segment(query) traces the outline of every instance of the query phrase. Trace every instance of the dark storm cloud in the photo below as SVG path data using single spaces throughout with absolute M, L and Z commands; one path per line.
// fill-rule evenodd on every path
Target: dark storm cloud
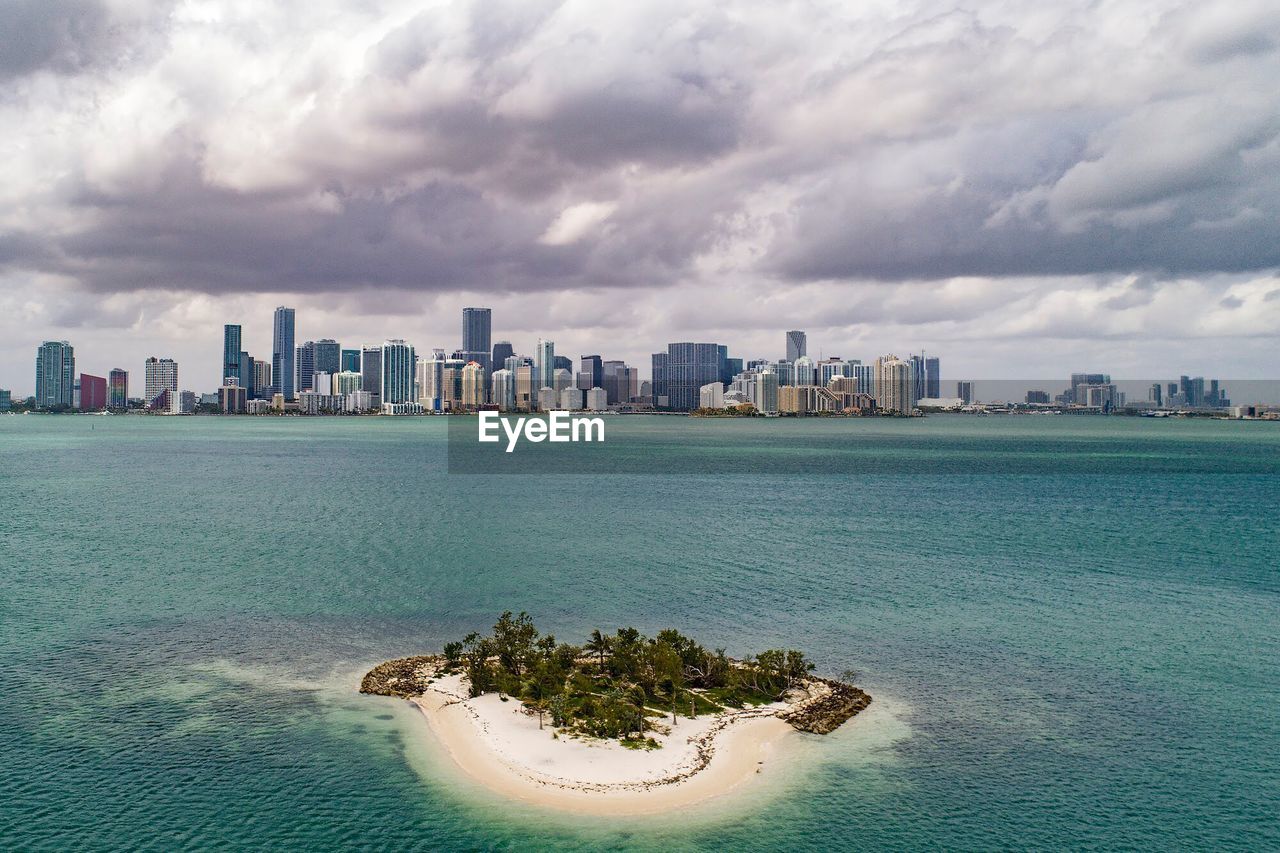
M 219 293 L 377 288 L 535 291 L 598 286 L 642 288 L 697 281 L 708 267 L 737 275 L 745 289 L 827 280 L 1154 274 L 1146 280 L 1280 267 L 1280 68 L 1275 13 L 1263 3 L 1212 9 L 1176 3 L 1154 20 L 1122 3 L 1109 13 L 1085 4 L 1036 15 L 976 2 L 942 15 L 907 3 L 894 18 L 814 6 L 797 19 L 751 2 L 691 11 L 674 4 L 588 15 L 568 4 L 475 2 L 407 15 L 394 4 L 286 4 L 234 22 L 232 10 L 195 21 L 155 13 L 122 19 L 91 0 L 16 0 L 0 6 L 0 77 L 112 67 L 95 90 L 48 92 L 43 116 L 67 120 L 55 143 L 83 134 L 84 144 L 48 145 L 16 107 L 8 122 L 30 168 L 48 172 L 8 191 L 8 208 L 38 213 L 0 219 L 0 267 L 66 276 L 100 292 L 163 288 Z M 137 68 L 113 65 L 143 31 L 167 37 Z M 1153 291 L 1136 286 L 1118 298 L 1124 307 L 1150 303 Z

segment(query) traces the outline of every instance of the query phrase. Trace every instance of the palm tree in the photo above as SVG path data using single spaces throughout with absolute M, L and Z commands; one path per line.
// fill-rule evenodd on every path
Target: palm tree
M 591 653 L 598 655 L 600 670 L 603 674 L 605 657 L 610 650 L 611 644 L 609 636 L 602 633 L 599 629 L 594 629 L 588 642 L 584 648 Z

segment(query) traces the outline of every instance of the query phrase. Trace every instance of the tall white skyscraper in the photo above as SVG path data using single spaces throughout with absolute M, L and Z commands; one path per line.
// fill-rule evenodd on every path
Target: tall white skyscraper
M 413 347 L 401 339 L 385 340 L 381 350 L 381 369 L 380 400 L 382 404 L 414 402 L 414 375 L 415 357 Z
M 554 378 L 555 362 L 554 342 L 540 338 L 537 343 L 537 347 L 535 355 L 535 380 L 539 389 L 543 387 L 552 387 Z
M 908 414 L 915 408 L 917 398 L 914 379 L 915 370 L 911 361 L 903 360 L 893 355 L 886 355 L 876 360 L 877 405 L 884 410 Z

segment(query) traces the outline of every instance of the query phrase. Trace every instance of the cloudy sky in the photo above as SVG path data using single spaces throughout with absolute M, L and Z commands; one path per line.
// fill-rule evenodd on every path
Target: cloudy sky
M 669 339 L 721 340 L 743 357 L 781 356 L 785 328 L 808 329 L 812 354 L 864 357 L 923 349 L 943 356 L 944 377 L 1035 377 L 1089 369 L 1125 375 L 1277 376 L 1280 332 L 1280 7 L 1273 0 L 1220 2 L 1019 0 L 651 3 L 353 0 L 2 0 L 0 13 L 0 387 L 31 391 L 35 347 L 46 337 L 73 341 L 82 371 L 139 370 L 147 354 L 179 358 L 184 388 L 215 387 L 223 322 L 242 322 L 251 354 L 269 357 L 271 310 L 280 303 L 298 307 L 299 340 L 330 336 L 350 344 L 402 336 L 422 348 L 459 346 L 459 308 L 492 305 L 496 334 L 528 353 L 539 334 L 556 339 L 560 353 L 597 352 L 640 362 Z

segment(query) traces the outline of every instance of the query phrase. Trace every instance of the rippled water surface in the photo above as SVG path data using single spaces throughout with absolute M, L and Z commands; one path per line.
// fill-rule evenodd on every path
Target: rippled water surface
M 663 474 L 470 476 L 447 475 L 441 419 L 264 419 L 0 416 L 0 847 L 24 849 L 369 848 L 762 849 L 1076 847 L 1275 848 L 1280 845 L 1280 531 L 1280 429 L 1275 424 L 1063 417 L 737 422 L 635 417 L 610 419 L 608 452 L 652 454 Z M 520 608 L 562 638 L 581 637 L 596 626 L 676 627 L 740 654 L 782 644 L 804 648 L 832 675 L 851 668 L 884 705 L 878 723 L 806 743 L 803 762 L 740 801 L 658 821 L 609 822 L 547 815 L 493 801 L 447 771 L 406 704 L 354 693 L 361 672 L 383 658 L 431 649 Z

